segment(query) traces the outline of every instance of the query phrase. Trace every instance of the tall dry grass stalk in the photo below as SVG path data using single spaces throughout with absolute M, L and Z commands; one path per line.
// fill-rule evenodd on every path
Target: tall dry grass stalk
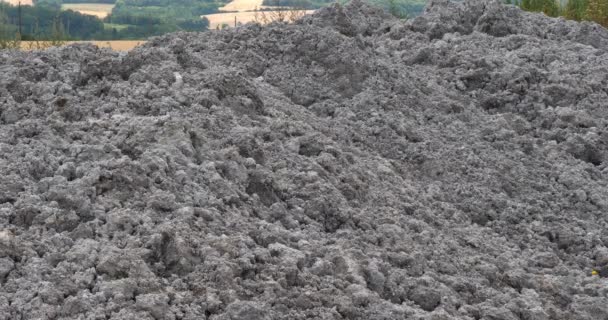
M 292 22 L 304 16 L 307 12 L 305 8 L 291 7 L 285 7 L 280 5 L 280 0 L 275 0 L 274 5 L 271 10 L 260 10 L 256 7 L 254 11 L 254 21 L 263 24 L 267 24 L 273 22 Z

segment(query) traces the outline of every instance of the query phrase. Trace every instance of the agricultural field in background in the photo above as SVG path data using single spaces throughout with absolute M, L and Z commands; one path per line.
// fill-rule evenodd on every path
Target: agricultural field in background
M 209 21 L 209 27 L 212 31 L 214 29 L 221 28 L 225 25 L 229 27 L 233 27 L 235 23 L 235 16 L 237 24 L 244 24 L 249 22 L 256 21 L 256 20 L 261 23 L 265 23 L 263 15 L 265 15 L 270 18 L 272 16 L 278 14 L 278 11 L 263 11 L 265 12 L 257 11 L 259 12 L 251 11 L 243 11 L 239 12 L 221 13 L 216 14 L 204 15 Z M 306 10 L 304 14 L 309 14 L 315 11 L 313 10 Z M 287 16 L 288 21 L 290 20 Z
M 349 0 L 169 0 L 35 0 L 35 6 L 30 6 L 33 0 L 22 0 L 23 7 L 19 8 L 6 3 L 19 3 L 19 0 L 4 0 L 0 6 L 0 28 L 2 32 L 0 38 L 7 40 L 51 40 L 55 39 L 68 41 L 83 40 L 137 40 L 179 31 L 191 31 L 195 32 L 232 26 L 245 23 L 257 21 L 263 24 L 272 21 L 289 21 L 313 10 L 338 2 L 344 3 Z M 425 0 L 364 0 L 380 5 L 399 17 L 414 17 L 422 7 Z M 256 14 L 255 10 L 264 11 Z M 282 14 L 286 17 L 276 18 Z M 291 11 L 298 11 L 295 15 Z
M 145 43 L 147 42 L 145 41 L 140 41 L 121 40 L 117 41 L 88 41 L 86 42 L 91 43 L 101 48 L 109 48 L 113 50 L 120 51 L 128 51 L 136 47 Z
M 1 0 L 4 2 L 8 3 L 12 5 L 18 5 L 20 1 L 21 5 L 29 5 L 33 6 L 33 1 L 31 0 Z
M 98 17 L 102 19 L 109 15 L 112 11 L 114 4 L 87 3 L 68 3 L 60 5 L 62 10 L 71 10 L 82 13 L 82 14 L 91 15 Z
M 117 41 L 71 41 L 63 42 L 62 45 L 67 45 L 75 43 L 90 43 L 95 45 L 101 48 L 109 48 L 113 50 L 120 51 L 127 51 L 132 49 L 139 45 L 143 44 L 147 41 L 130 41 L 126 40 L 124 41 L 121 40 Z M 31 50 L 42 49 L 54 46 L 54 44 L 49 41 L 40 41 L 36 42 L 32 41 L 21 41 L 20 45 L 22 50 Z
M 286 15 L 285 20 L 289 21 L 291 15 L 287 13 L 281 13 L 277 10 L 269 10 L 276 7 L 265 6 L 262 0 L 234 0 L 219 8 L 220 13 L 209 14 L 202 16 L 209 20 L 209 29 L 214 29 L 221 28 L 224 26 L 232 27 L 236 24 L 243 24 L 254 21 L 257 21 L 261 23 L 269 22 L 274 17 L 281 14 Z M 314 12 L 314 10 L 299 10 L 294 17 L 297 17 Z M 268 10 L 268 11 L 261 12 L 256 10 Z M 283 9 L 286 12 L 291 11 Z
M 239 12 L 252 11 L 258 9 L 269 8 L 263 5 L 263 0 L 235 0 L 230 2 L 222 7 L 218 7 L 220 11 L 233 12 Z

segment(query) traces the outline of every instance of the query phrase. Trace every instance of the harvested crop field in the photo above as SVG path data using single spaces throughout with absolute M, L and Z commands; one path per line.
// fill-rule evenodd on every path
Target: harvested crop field
M 424 319 L 428 320 L 565 319 L 587 320 L 608 318 L 608 31 L 595 24 L 572 22 L 524 12 L 497 2 L 432 2 L 422 16 L 404 22 L 355 0 L 346 7 L 325 7 L 293 24 L 249 25 L 217 32 L 171 34 L 154 39 L 124 54 L 83 44 L 33 52 L 0 52 L 0 319 L 199 319 L 222 320 L 318 319 Z
M 96 16 L 102 19 L 109 15 L 112 11 L 114 4 L 107 4 L 85 3 L 67 3 L 61 5 L 62 10 L 71 10 L 79 12 L 83 14 Z
M 101 48 L 109 48 L 113 50 L 120 51 L 128 51 L 147 42 L 144 40 L 114 40 L 112 41 L 83 41 L 86 43 L 91 43 Z
M 258 22 L 263 24 L 273 20 L 272 17 L 277 15 L 278 11 L 272 11 L 272 10 L 256 13 L 255 10 L 273 8 L 262 5 L 263 0 L 236 0 L 230 2 L 224 6 L 219 8 L 222 11 L 232 11 L 230 12 L 218 13 L 214 14 L 204 15 L 209 21 L 209 29 L 215 29 L 224 25 L 232 27 L 235 25 L 235 19 L 237 24 L 245 24 L 251 22 Z M 315 10 L 297 11 L 291 15 L 284 12 L 290 10 L 287 8 L 281 8 L 284 10 L 281 14 L 288 16 L 293 16 L 300 17 L 304 14 L 311 14 Z M 286 21 L 290 21 L 295 20 L 287 18 Z
M 219 8 L 219 10 L 224 11 L 249 11 L 263 8 L 263 0 L 235 0 L 230 2 L 224 6 Z
M 0 1 L 5 2 L 16 6 L 17 5 L 20 3 L 23 5 L 28 5 L 33 6 L 33 1 L 31 0 L 2 0 Z
M 67 45 L 79 43 L 84 44 L 92 44 L 100 48 L 109 48 L 113 50 L 120 51 L 126 51 L 131 50 L 136 47 L 145 43 L 145 40 L 115 40 L 111 41 L 68 41 L 63 45 Z M 35 41 L 21 41 L 21 49 L 26 50 L 34 50 L 50 46 L 50 43 L 43 41 L 33 42 Z
M 270 18 L 274 14 L 273 11 L 265 11 L 264 13 L 258 12 L 256 20 L 256 12 L 249 11 L 247 12 L 241 12 L 221 13 L 205 15 L 205 16 L 209 21 L 209 29 L 215 29 L 219 26 L 221 28 L 223 24 L 230 26 L 228 27 L 233 27 L 235 23 L 235 17 L 237 24 L 245 24 L 251 22 L 256 22 L 264 23 L 263 14 Z M 314 10 L 306 10 L 303 14 L 310 14 L 314 12 Z

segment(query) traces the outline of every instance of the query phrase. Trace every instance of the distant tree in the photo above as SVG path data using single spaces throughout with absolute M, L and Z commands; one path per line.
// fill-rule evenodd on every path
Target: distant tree
M 38 0 L 36 1 L 35 2 L 35 6 L 40 7 L 51 8 L 56 10 L 60 10 L 62 2 L 61 0 Z
M 203 31 L 207 29 L 209 25 L 209 20 L 205 17 L 202 18 L 185 20 L 177 21 L 177 26 L 181 29 L 187 31 Z
M 10 24 L 9 17 L 6 12 L 7 7 L 2 3 L 0 3 L 0 49 L 16 49 L 20 48 L 21 37 L 16 26 Z
M 65 44 L 67 36 L 66 35 L 64 26 L 58 14 L 53 20 L 51 32 L 50 42 L 51 46 L 60 46 L 64 44 Z

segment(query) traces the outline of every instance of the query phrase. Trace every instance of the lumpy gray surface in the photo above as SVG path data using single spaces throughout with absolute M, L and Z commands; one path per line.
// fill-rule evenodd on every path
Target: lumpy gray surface
M 202 319 L 227 320 L 316 319 L 480 319 L 489 320 L 608 319 L 608 31 L 594 24 L 553 19 L 492 2 L 431 2 L 423 15 L 405 23 L 354 0 L 349 6 L 325 8 L 293 25 L 248 25 L 232 30 L 202 33 L 177 33 L 158 38 L 124 55 L 81 44 L 42 52 L 0 52 L 0 319 Z

